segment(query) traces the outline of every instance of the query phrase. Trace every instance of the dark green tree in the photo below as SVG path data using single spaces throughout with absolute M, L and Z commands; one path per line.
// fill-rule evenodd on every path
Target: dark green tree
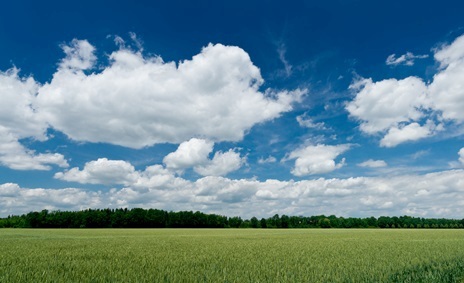
M 259 222 L 257 218 L 256 217 L 252 217 L 250 220 L 251 227 L 254 228 L 258 228 L 259 224 Z
M 260 220 L 260 224 L 261 228 L 267 228 L 267 222 L 265 218 L 263 218 Z

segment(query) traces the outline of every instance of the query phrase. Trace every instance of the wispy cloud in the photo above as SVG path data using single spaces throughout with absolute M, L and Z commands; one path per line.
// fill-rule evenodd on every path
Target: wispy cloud
M 286 54 L 287 50 L 285 44 L 282 43 L 278 46 L 277 50 L 279 57 L 280 60 L 284 66 L 284 70 L 287 77 L 290 77 L 292 74 L 293 67 L 289 62 L 286 57 Z
M 362 167 L 375 168 L 386 167 L 387 165 L 387 163 L 383 160 L 376 160 L 370 159 L 368 160 L 358 164 L 358 166 Z
M 425 156 L 429 154 L 430 154 L 430 150 L 422 150 L 418 151 L 410 155 L 410 158 L 414 160 L 416 160 Z
M 296 117 L 296 119 L 297 121 L 300 126 L 300 127 L 311 128 L 309 129 L 325 130 L 327 129 L 324 122 L 313 122 L 315 121 L 311 118 L 307 116 L 307 113 L 304 114 Z
M 260 164 L 273 163 L 274 163 L 278 160 L 273 156 L 269 156 L 266 158 L 262 158 L 264 157 L 259 158 L 258 163 Z
M 429 57 L 429 55 L 415 55 L 411 52 L 407 52 L 407 53 L 402 55 L 396 58 L 396 54 L 392 54 L 388 56 L 386 60 L 386 64 L 392 66 L 402 65 L 409 66 L 413 66 L 415 62 L 416 59 L 424 59 Z

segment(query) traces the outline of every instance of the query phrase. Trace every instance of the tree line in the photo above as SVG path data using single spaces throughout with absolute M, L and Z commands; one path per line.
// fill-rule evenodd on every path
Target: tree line
M 423 218 L 406 216 L 394 217 L 387 216 L 363 218 L 327 216 L 323 215 L 311 216 L 289 216 L 276 214 L 272 217 L 259 219 L 255 217 L 248 219 L 243 219 L 237 216 L 231 217 L 220 215 L 189 211 L 180 211 L 176 212 L 153 209 L 132 208 L 134 209 L 122 208 L 118 209 L 90 209 L 79 211 L 53 211 L 43 210 L 39 212 L 31 212 L 21 215 L 11 215 L 5 218 L 0 218 L 0 228 L 416 228 L 436 228 L 459 229 L 464 228 L 464 220 L 450 219 Z

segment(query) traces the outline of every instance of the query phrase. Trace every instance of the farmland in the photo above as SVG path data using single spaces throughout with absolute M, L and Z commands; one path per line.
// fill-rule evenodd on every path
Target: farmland
M 193 229 L 0 229 L 0 282 L 461 282 L 464 277 L 464 230 L 362 229 Z

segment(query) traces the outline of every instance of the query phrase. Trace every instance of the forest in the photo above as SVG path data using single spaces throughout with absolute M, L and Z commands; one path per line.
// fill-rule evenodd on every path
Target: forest
M 321 215 L 307 217 L 303 216 L 289 216 L 276 214 L 272 217 L 259 219 L 255 217 L 248 219 L 243 219 L 239 216 L 229 217 L 221 215 L 189 211 L 180 211 L 176 212 L 153 209 L 132 208 L 134 209 L 121 208 L 117 209 L 90 209 L 79 211 L 53 211 L 43 210 L 39 212 L 31 212 L 21 215 L 11 215 L 5 218 L 0 218 L 0 228 L 417 228 L 437 228 L 460 229 L 464 227 L 464 219 L 424 218 L 406 216 L 394 217 L 387 216 L 363 218 L 329 216 Z

